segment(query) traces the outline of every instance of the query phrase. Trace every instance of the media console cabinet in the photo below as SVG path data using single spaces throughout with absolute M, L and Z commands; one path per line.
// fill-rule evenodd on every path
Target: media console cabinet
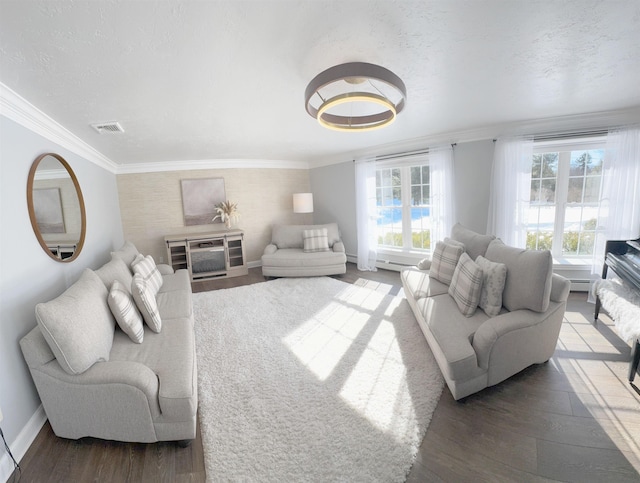
M 243 231 L 235 229 L 230 229 L 222 231 L 208 233 L 168 235 L 164 237 L 167 248 L 168 262 L 175 270 L 182 269 L 188 269 L 192 282 L 208 280 L 219 278 L 240 276 L 249 274 L 244 252 Z

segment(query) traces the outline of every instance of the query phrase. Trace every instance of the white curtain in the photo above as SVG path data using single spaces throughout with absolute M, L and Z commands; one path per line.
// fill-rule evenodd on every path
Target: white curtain
M 500 238 L 508 245 L 522 248 L 526 248 L 527 217 L 530 199 L 530 191 L 533 149 L 533 136 L 528 136 L 499 139 L 496 141 L 492 171 L 491 182 L 487 232 Z
M 357 235 L 357 269 L 364 271 L 376 271 L 377 245 L 376 233 L 377 227 L 376 188 L 376 171 L 375 158 L 361 158 L 356 160 L 355 164 L 356 182 L 356 213 Z
M 640 127 L 610 130 L 607 137 L 603 169 L 603 185 L 600 200 L 600 206 L 594 250 L 594 259 L 592 267 L 592 281 L 600 279 L 604 258 L 605 244 L 607 240 L 620 240 L 635 239 L 640 236 Z M 593 298 L 590 290 L 590 300 Z
M 435 243 L 443 239 L 450 234 L 453 223 L 454 210 L 453 181 L 453 151 L 451 145 L 445 147 L 429 148 L 429 162 L 431 190 L 431 243 L 432 251 L 435 247 Z

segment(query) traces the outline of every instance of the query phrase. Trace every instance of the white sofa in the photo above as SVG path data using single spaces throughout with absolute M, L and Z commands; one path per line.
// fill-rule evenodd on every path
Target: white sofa
M 298 277 L 336 275 L 346 273 L 346 257 L 344 245 L 341 240 L 337 223 L 330 223 L 321 225 L 274 225 L 272 229 L 272 236 L 271 243 L 265 248 L 262 258 L 262 272 L 265 277 Z
M 458 278 L 446 283 L 436 277 L 444 278 L 441 273 L 442 260 L 438 257 L 438 270 L 434 270 L 437 246 L 432 260 L 423 260 L 418 267 L 406 268 L 401 274 L 402 283 L 408 301 L 436 359 L 453 397 L 458 400 L 490 386 L 497 384 L 533 364 L 546 362 L 554 353 L 568 298 L 570 281 L 552 273 L 552 258 L 548 251 L 523 250 L 507 246 L 492 236 L 477 234 L 457 224 L 452 231 L 451 238 L 441 243 L 449 247 L 462 244 L 462 249 L 468 256 L 466 264 L 460 264 L 464 255 L 449 260 L 458 272 Z M 492 311 L 486 300 L 497 298 L 498 306 L 492 308 L 496 315 L 488 315 L 483 308 L 461 306 L 455 298 L 463 271 L 469 269 L 468 260 L 477 261 L 479 256 L 489 261 L 506 276 L 503 290 L 496 289 L 493 281 L 482 280 L 491 295 L 485 294 L 485 304 Z M 482 277 L 491 270 L 480 271 Z M 462 309 L 468 309 L 467 315 L 462 313 Z
M 78 280 L 57 298 L 36 307 L 37 325 L 19 343 L 54 433 L 61 437 L 73 439 L 88 437 L 131 442 L 179 441 L 184 446 L 196 437 L 197 371 L 190 281 L 187 270 L 173 271 L 169 266 L 161 265 L 157 267 L 162 276 L 162 284 L 155 298 L 161 322 L 159 334 L 144 326 L 141 343 L 135 342 L 117 326 L 107 300 L 109 289 L 117 281 L 123 285 L 132 284 L 132 274 L 129 267 L 138 253 L 133 244 L 127 242 L 122 249 L 112 254 L 112 260 L 95 271 L 86 269 Z

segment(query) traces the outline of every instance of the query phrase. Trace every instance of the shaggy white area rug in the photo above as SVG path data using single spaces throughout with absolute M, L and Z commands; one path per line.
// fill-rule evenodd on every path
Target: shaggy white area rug
M 405 480 L 443 389 L 443 378 L 406 299 L 326 277 L 282 279 L 229 289 L 194 294 L 199 390 L 199 414 L 208 481 L 313 482 L 333 481 L 392 482 Z

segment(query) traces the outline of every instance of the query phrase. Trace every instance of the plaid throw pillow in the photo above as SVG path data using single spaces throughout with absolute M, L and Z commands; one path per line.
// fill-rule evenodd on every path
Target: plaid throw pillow
M 118 280 L 113 281 L 108 297 L 108 304 L 120 328 L 129 336 L 131 340 L 138 344 L 143 342 L 144 331 L 143 328 L 143 320 L 128 289 Z
M 312 229 L 303 231 L 304 247 L 303 251 L 306 253 L 330 251 L 328 244 L 328 232 L 326 227 L 321 229 Z
M 482 287 L 483 277 L 482 269 L 465 253 L 463 253 L 455 269 L 451 283 L 448 290 L 449 295 L 452 296 L 462 314 L 466 317 L 471 317 L 475 312 L 479 302 Z
M 147 256 L 136 260 L 132 266 L 134 274 L 139 274 L 146 281 L 153 293 L 154 297 L 158 292 L 163 282 L 162 276 L 156 266 L 155 262 L 151 256 L 147 254 Z
M 429 274 L 430 277 L 448 285 L 450 284 L 459 259 L 464 251 L 462 246 L 449 245 L 443 242 L 437 242 L 436 247 L 433 253 Z

